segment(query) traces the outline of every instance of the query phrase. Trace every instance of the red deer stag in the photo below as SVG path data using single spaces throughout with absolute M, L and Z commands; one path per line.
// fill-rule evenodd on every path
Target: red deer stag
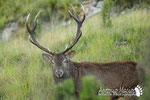
M 128 88 L 132 88 L 136 87 L 139 83 L 139 71 L 138 73 L 139 68 L 140 68 L 136 62 L 131 61 L 111 62 L 106 63 L 86 62 L 74 62 L 70 60 L 74 55 L 74 52 L 72 51 L 68 53 L 67 53 L 78 41 L 82 34 L 81 27 L 85 19 L 85 13 L 83 19 L 81 20 L 76 12 L 73 7 L 73 9 L 75 16 L 69 11 L 70 16 L 76 21 L 77 25 L 77 31 L 75 39 L 72 43 L 72 44 L 68 46 L 65 50 L 59 53 L 52 52 L 51 50 L 47 49 L 39 44 L 36 40 L 34 36 L 34 32 L 36 28 L 37 24 L 37 18 L 39 14 L 39 12 L 36 16 L 33 22 L 31 30 L 30 28 L 29 30 L 28 21 L 30 15 L 29 13 L 26 19 L 26 26 L 31 38 L 29 41 L 40 49 L 48 53 L 49 54 L 43 54 L 43 59 L 51 63 L 52 64 L 53 76 L 56 83 L 62 82 L 64 80 L 68 78 L 72 78 L 74 80 L 76 91 L 75 93 L 78 97 L 79 92 L 81 89 L 81 78 L 86 75 L 90 74 L 95 76 L 97 80 L 100 80 L 107 88 L 116 89 L 120 88 L 121 87 Z M 111 97 L 112 100 L 120 97 L 114 96 L 116 97 Z

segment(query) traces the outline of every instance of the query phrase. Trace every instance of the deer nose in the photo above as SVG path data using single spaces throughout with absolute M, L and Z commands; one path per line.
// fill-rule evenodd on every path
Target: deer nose
M 63 75 L 63 71 L 62 70 L 59 70 L 55 71 L 56 76 L 58 77 L 62 77 Z

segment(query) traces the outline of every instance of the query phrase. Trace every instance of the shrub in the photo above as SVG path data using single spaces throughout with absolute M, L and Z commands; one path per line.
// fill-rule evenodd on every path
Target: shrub
M 73 80 L 69 79 L 63 82 L 64 83 L 59 83 L 55 91 L 55 100 L 73 100 L 72 96 L 74 92 L 75 88 L 74 87 Z
M 110 16 L 111 10 L 111 8 L 114 2 L 111 0 L 105 0 L 103 4 L 102 11 L 102 16 L 103 24 L 106 26 L 111 26 L 112 25 Z
M 100 85 L 97 83 L 93 76 L 87 76 L 83 78 L 82 83 L 82 90 L 80 94 L 80 100 L 100 100 L 98 96 L 98 90 Z
M 119 7 L 127 8 L 128 6 L 128 8 L 132 7 L 136 4 L 140 4 L 141 5 L 143 3 L 150 4 L 150 1 L 148 0 L 112 0 L 115 1 L 115 4 L 121 6 Z
M 148 8 L 148 4 L 150 4 L 150 1 L 148 0 L 106 0 L 103 2 L 102 11 L 102 17 L 103 23 L 104 25 L 109 27 L 112 26 L 111 17 L 110 18 L 112 10 L 116 11 L 120 11 L 119 12 L 125 9 L 126 8 L 130 8 L 137 4 L 144 8 Z
M 98 91 L 100 84 L 98 84 L 98 81 L 97 83 L 93 76 L 85 76 L 82 81 L 82 90 L 80 94 L 79 98 L 75 98 L 75 96 L 73 95 L 75 91 L 73 81 L 70 79 L 66 80 L 62 83 L 59 84 L 56 88 L 55 95 L 55 99 L 58 100 L 76 100 L 74 99 L 79 100 L 101 100 L 99 96 L 98 95 Z

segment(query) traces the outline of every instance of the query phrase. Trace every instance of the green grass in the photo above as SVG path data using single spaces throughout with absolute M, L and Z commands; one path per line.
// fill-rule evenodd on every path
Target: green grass
M 101 16 L 97 15 L 90 19 L 86 19 L 83 25 L 82 30 L 83 34 L 79 41 L 72 50 L 76 51 L 75 58 L 74 56 L 73 61 L 86 61 L 103 62 L 116 61 L 129 60 L 136 61 L 141 63 L 142 60 L 145 56 L 146 44 L 145 40 L 149 35 L 148 30 L 150 27 L 150 13 L 146 10 L 137 10 L 127 13 L 124 15 L 112 18 L 112 27 L 108 28 L 104 27 L 102 23 Z M 24 34 L 27 34 L 25 29 L 20 29 L 17 36 L 8 42 L 4 43 L 1 42 L 0 51 L 1 56 L 0 57 L 0 98 L 6 100 L 29 100 L 27 99 L 36 100 L 52 100 L 53 96 L 54 83 L 50 64 L 46 62 L 42 59 L 42 55 L 43 51 L 40 50 L 36 47 L 31 44 L 28 39 L 26 39 Z M 37 39 L 43 46 L 48 47 L 54 51 L 58 52 L 64 49 L 66 45 L 72 42 L 74 38 L 76 31 L 76 24 L 73 24 L 67 27 L 60 26 L 56 27 L 50 32 L 45 33 L 41 32 L 37 38 Z M 116 43 L 124 40 L 128 43 L 126 45 L 118 46 L 117 47 Z M 145 97 L 149 94 L 146 92 Z M 145 100 L 144 96 L 141 100 Z

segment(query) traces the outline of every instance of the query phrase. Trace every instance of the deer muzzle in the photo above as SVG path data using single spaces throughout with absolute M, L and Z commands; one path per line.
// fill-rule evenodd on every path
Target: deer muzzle
M 56 70 L 55 73 L 55 75 L 59 78 L 63 76 L 64 72 L 61 70 Z

